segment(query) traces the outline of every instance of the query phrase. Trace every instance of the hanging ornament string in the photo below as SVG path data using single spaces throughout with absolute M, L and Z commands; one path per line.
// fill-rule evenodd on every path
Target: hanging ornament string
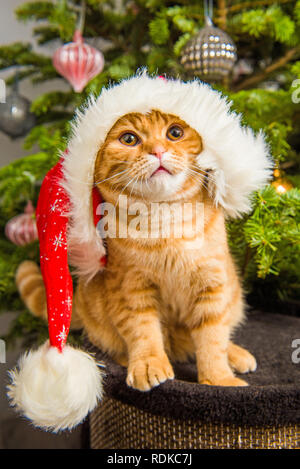
M 212 24 L 213 14 L 213 0 L 204 0 L 204 7 L 203 5 L 205 23 L 207 24 L 207 20 L 209 20 L 210 25 Z
M 84 28 L 86 9 L 85 1 L 82 1 L 79 19 L 73 38 L 73 42 L 68 43 L 56 50 L 53 57 L 53 64 L 56 70 L 65 78 L 70 82 L 75 92 L 80 93 L 89 82 L 93 78 L 103 70 L 104 64 L 104 56 L 100 51 L 85 43 L 82 36 Z
M 84 27 L 85 23 L 86 11 L 86 4 L 85 0 L 82 0 L 81 2 L 81 6 L 79 18 L 78 24 L 76 29 L 83 35 Z
M 19 91 L 19 71 L 17 70 L 14 76 L 13 82 L 11 87 L 12 91 L 12 93 L 18 93 Z

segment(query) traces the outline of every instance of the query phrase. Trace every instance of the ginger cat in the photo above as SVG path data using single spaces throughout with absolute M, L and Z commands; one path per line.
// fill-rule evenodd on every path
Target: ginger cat
M 191 357 L 196 356 L 199 383 L 226 386 L 246 386 L 246 382 L 236 377 L 233 370 L 242 373 L 256 370 L 256 359 L 247 351 L 231 342 L 230 337 L 235 328 L 243 319 L 243 298 L 238 276 L 228 247 L 223 210 L 215 206 L 210 197 L 207 184 L 212 176 L 196 167 L 196 158 L 202 152 L 202 140 L 199 134 L 178 117 L 154 110 L 146 114 L 133 113 L 125 115 L 114 124 L 98 153 L 94 173 L 94 180 L 104 200 L 118 208 L 120 194 L 126 196 L 131 203 L 142 202 L 148 210 L 152 202 L 166 202 L 170 207 L 179 202 L 187 202 L 194 206 L 200 202 L 204 205 L 203 234 L 196 233 L 193 238 L 193 250 L 188 245 L 190 239 L 175 236 L 151 238 L 121 237 L 106 237 L 107 255 L 107 267 L 87 283 L 81 277 L 76 291 L 72 319 L 72 327 L 83 327 L 92 343 L 108 353 L 118 362 L 128 368 L 127 384 L 142 391 L 146 391 L 168 379 L 175 378 L 170 361 L 184 361 Z M 26 261 L 19 267 L 16 278 L 21 295 L 33 313 L 46 318 L 46 298 L 41 276 L 35 263 Z M 133 216 L 128 214 L 127 225 L 132 221 Z M 118 222 L 120 215 L 116 208 L 115 212 Z

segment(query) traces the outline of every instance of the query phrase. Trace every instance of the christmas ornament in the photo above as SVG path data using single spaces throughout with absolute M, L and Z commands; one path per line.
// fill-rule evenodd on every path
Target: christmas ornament
M 276 168 L 273 173 L 275 179 L 271 184 L 275 189 L 278 194 L 283 194 L 289 190 L 293 188 L 292 184 L 282 176 L 281 171 L 277 168 Z
M 293 187 L 291 183 L 285 179 L 283 178 L 281 178 L 277 180 L 272 182 L 272 185 L 275 189 L 277 193 L 282 194 L 283 194 L 289 190 Z
M 28 201 L 25 209 L 23 214 L 18 215 L 14 217 L 8 221 L 5 227 L 5 234 L 8 239 L 15 244 L 19 246 L 23 246 L 32 242 L 38 238 L 36 223 L 34 214 L 35 210 L 33 206 L 31 201 Z
M 17 76 L 13 85 L 11 94 L 6 99 L 5 103 L 0 104 L 0 130 L 12 138 L 20 137 L 26 135 L 35 124 L 36 119 L 34 114 L 30 112 L 31 102 L 26 98 L 20 95 L 18 89 L 18 80 Z
M 97 75 L 103 70 L 104 64 L 104 58 L 102 52 L 83 42 L 83 38 L 80 31 L 76 30 L 74 34 L 73 41 L 61 47 L 55 51 L 53 58 L 53 64 L 56 70 L 65 78 L 70 82 L 75 92 L 80 93 L 91 79 Z
M 181 63 L 187 71 L 191 71 L 205 80 L 210 81 L 217 81 L 228 75 L 232 70 L 237 57 L 235 44 L 228 34 L 214 26 L 210 16 L 206 13 L 205 18 L 205 25 L 186 45 L 183 49 L 181 55 Z
M 98 98 L 90 101 L 84 112 L 78 113 L 68 145 L 68 151 L 59 162 L 48 174 L 42 184 L 37 209 L 37 221 L 40 244 L 40 263 L 46 290 L 50 344 L 46 343 L 36 351 L 26 354 L 19 363 L 19 370 L 11 371 L 12 383 L 9 388 L 9 395 L 13 404 L 38 426 L 55 431 L 75 427 L 96 404 L 101 395 L 101 374 L 92 357 L 79 350 L 75 350 L 66 344 L 70 324 L 72 307 L 72 283 L 67 262 L 75 266 L 81 279 L 90 279 L 104 268 L 106 256 L 106 251 L 97 227 L 100 218 L 98 207 L 101 202 L 100 194 L 94 183 L 94 170 L 96 157 L 110 130 L 118 119 L 131 112 L 148 112 L 151 108 L 176 115 L 197 131 L 203 139 L 203 150 L 195 162 L 201 171 L 212 170 L 213 176 L 209 190 L 215 204 L 223 207 L 228 216 L 237 216 L 251 210 L 250 195 L 253 190 L 263 187 L 270 176 L 271 163 L 269 159 L 268 148 L 261 133 L 255 136 L 251 129 L 242 127 L 240 117 L 230 112 L 228 101 L 209 86 L 199 82 L 184 82 L 151 77 L 144 72 L 102 91 Z
M 68 43 L 56 50 L 53 57 L 53 65 L 58 72 L 59 73 L 70 82 L 75 92 L 80 93 L 92 78 L 99 74 L 103 70 L 104 64 L 104 56 L 100 51 L 88 44 L 84 43 L 82 35 L 84 27 L 86 8 L 86 4 L 84 0 L 82 0 L 78 25 L 73 37 L 73 42 Z

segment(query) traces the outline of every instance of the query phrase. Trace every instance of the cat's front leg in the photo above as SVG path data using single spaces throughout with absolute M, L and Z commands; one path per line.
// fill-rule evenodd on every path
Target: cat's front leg
M 165 381 L 174 378 L 174 372 L 164 349 L 163 338 L 158 313 L 155 307 L 151 306 L 147 301 L 143 307 L 141 297 L 135 301 L 135 308 L 132 301 L 113 318 L 114 324 L 127 346 L 128 354 L 128 370 L 126 382 L 129 386 L 143 391 L 147 391 Z
M 233 304 L 233 301 L 238 301 L 239 291 L 238 285 L 235 296 L 233 294 L 233 300 L 228 302 L 225 285 L 220 285 L 215 288 L 208 288 L 200 294 L 196 304 L 190 329 L 192 338 L 195 346 L 198 374 L 198 381 L 203 384 L 226 386 L 248 386 L 245 381 L 235 377 L 228 359 L 228 349 L 230 342 L 231 324 L 232 320 L 231 315 L 239 313 L 234 311 L 236 308 L 240 308 L 240 304 Z
M 196 355 L 198 374 L 198 381 L 202 384 L 225 386 L 247 386 L 246 382 L 234 376 L 228 362 L 228 355 L 227 351 L 229 342 L 229 327 L 221 323 L 215 324 L 204 323 L 201 327 L 196 328 L 190 331 L 196 347 Z

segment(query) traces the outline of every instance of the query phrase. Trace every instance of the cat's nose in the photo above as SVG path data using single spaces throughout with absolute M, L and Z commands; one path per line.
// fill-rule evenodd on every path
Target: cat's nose
M 166 150 L 165 149 L 162 145 L 155 145 L 152 149 L 151 153 L 159 159 L 161 159 Z

